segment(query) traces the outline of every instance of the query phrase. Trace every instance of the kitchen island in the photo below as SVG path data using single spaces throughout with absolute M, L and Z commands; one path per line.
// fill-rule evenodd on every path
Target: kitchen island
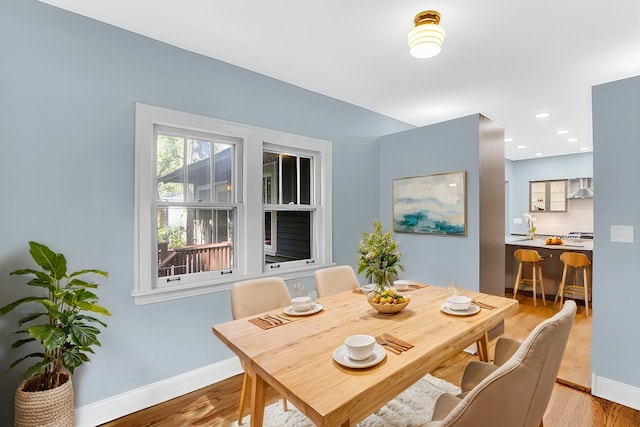
M 533 240 L 521 235 L 510 235 L 505 237 L 505 294 L 509 295 L 513 293 L 513 289 L 518 267 L 518 262 L 514 257 L 514 251 L 520 248 L 537 250 L 541 257 L 543 257 L 542 265 L 544 281 L 544 288 L 547 301 L 553 301 L 562 278 L 563 264 L 559 256 L 564 252 L 570 251 L 584 253 L 593 263 L 593 240 L 585 239 L 563 239 L 563 244 L 557 245 L 549 245 L 544 243 L 547 236 L 537 236 Z M 526 270 L 527 277 L 531 277 L 531 272 Z M 572 275 L 567 278 L 568 281 L 574 280 Z M 581 274 L 579 280 L 581 280 Z

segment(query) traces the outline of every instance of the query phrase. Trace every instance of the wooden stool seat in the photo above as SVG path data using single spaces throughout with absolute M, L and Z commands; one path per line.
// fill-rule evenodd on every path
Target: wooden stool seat
M 536 250 L 528 249 L 518 249 L 514 252 L 514 256 L 519 262 L 518 271 L 514 285 L 513 298 L 516 299 L 518 290 L 521 285 L 531 285 L 533 292 L 534 307 L 538 306 L 537 305 L 536 297 L 537 293 L 537 285 L 539 282 L 542 296 L 543 304 L 546 305 L 546 298 L 544 290 L 544 283 L 541 262 L 543 259 Z M 523 264 L 530 264 L 532 267 L 532 278 L 527 278 L 523 277 Z
M 563 252 L 560 257 L 561 261 L 563 262 L 564 266 L 561 282 L 559 286 L 558 291 L 554 300 L 554 305 L 560 297 L 560 304 L 562 305 L 565 294 L 583 296 L 585 301 L 585 315 L 589 316 L 589 299 L 590 289 L 589 281 L 591 261 L 585 254 L 578 252 Z M 573 268 L 573 282 L 568 284 L 566 282 L 567 275 L 569 268 Z M 582 284 L 578 284 L 578 272 L 582 268 L 583 276 Z

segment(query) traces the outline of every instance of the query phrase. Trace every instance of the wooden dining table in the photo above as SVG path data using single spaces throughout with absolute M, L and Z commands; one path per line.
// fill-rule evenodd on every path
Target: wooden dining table
M 477 301 L 495 307 L 491 309 L 484 306 L 476 314 L 463 316 L 444 313 L 441 308 L 449 295 L 444 287 L 426 286 L 401 292 L 411 300 L 405 309 L 395 314 L 381 314 L 371 307 L 365 294 L 349 291 L 321 298 L 317 301 L 323 308 L 317 313 L 306 316 L 286 316 L 282 309 L 269 312 L 271 316 L 291 319 L 276 327 L 265 329 L 251 322 L 255 317 L 236 320 L 212 326 L 213 333 L 240 358 L 251 381 L 251 426 L 262 426 L 267 388 L 271 386 L 318 426 L 352 426 L 368 416 L 451 357 L 477 342 L 480 359 L 488 360 L 487 347 L 489 330 L 517 311 L 518 302 L 513 299 L 469 291 L 462 292 Z M 399 354 L 388 351 L 379 364 L 365 368 L 350 368 L 333 359 L 334 351 L 342 345 L 348 336 L 356 334 L 379 336 L 385 332 L 414 346 L 410 349 Z

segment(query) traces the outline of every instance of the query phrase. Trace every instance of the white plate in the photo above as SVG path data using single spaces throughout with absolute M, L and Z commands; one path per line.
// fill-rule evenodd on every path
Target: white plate
M 471 305 L 468 310 L 454 310 L 450 307 L 449 303 L 446 303 L 441 306 L 441 311 L 451 315 L 462 316 L 467 316 L 475 314 L 479 312 L 480 311 L 480 307 L 475 305 Z
M 346 367 L 353 368 L 365 368 L 373 366 L 381 362 L 386 357 L 386 353 L 383 347 L 377 343 L 375 343 L 373 353 L 366 359 L 359 361 L 354 360 L 349 357 L 347 348 L 344 344 L 335 349 L 333 353 L 333 359 L 338 363 Z
M 305 311 L 300 311 L 294 310 L 292 306 L 289 306 L 284 309 L 284 313 L 291 316 L 304 316 L 314 314 L 319 312 L 323 309 L 322 305 L 316 303 L 312 303 L 311 307 L 309 310 Z

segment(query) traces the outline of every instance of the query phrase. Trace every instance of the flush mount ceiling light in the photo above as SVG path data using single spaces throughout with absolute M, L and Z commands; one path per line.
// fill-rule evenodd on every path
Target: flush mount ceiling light
M 414 21 L 415 26 L 410 32 L 408 36 L 408 41 L 410 48 L 410 54 L 415 57 L 421 59 L 434 57 L 440 52 L 442 43 L 445 36 L 445 32 L 443 28 L 439 26 L 440 18 L 439 12 L 431 10 L 427 10 L 419 13 L 415 16 Z

